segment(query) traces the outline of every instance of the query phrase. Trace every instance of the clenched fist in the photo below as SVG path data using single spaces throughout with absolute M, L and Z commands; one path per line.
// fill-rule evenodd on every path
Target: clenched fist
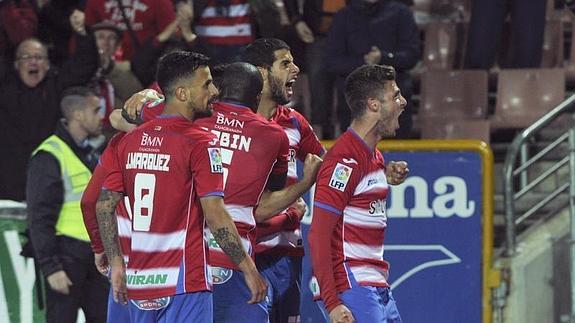
M 405 178 L 409 175 L 409 170 L 407 162 L 403 161 L 390 161 L 386 167 L 386 174 L 387 182 L 391 185 L 398 185 L 404 182 Z

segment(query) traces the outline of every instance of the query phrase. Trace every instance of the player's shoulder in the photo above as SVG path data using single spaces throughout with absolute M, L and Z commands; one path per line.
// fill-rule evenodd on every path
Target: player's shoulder
M 348 139 L 344 133 L 327 152 L 324 157 L 324 163 L 340 163 L 348 165 L 349 167 L 356 168 L 361 167 L 362 163 L 362 155 L 358 151 L 356 145 Z
M 129 132 L 124 135 L 125 140 L 134 137 L 139 137 L 143 135 L 148 135 L 151 133 L 161 134 L 172 133 L 180 131 L 180 129 L 183 129 L 183 124 L 179 119 L 174 118 L 174 122 L 168 122 L 168 117 L 164 118 L 157 117 L 151 120 L 140 125 L 133 130 Z
M 198 124 L 194 123 L 189 127 L 186 130 L 184 134 L 188 141 L 193 144 L 198 144 L 203 145 L 214 146 L 217 141 L 217 136 L 210 131 L 208 127 Z
M 343 162 L 347 164 L 354 165 L 360 165 L 361 160 L 361 156 L 358 155 L 353 149 L 349 149 L 343 145 L 339 146 L 334 146 L 330 148 L 324 156 L 324 162 Z
M 107 145 L 106 149 L 115 149 L 119 144 L 126 134 L 125 132 L 118 132 L 112 136 L 109 141 Z
M 276 122 L 274 121 L 268 120 L 259 115 L 256 115 L 256 117 L 257 127 L 261 129 L 262 131 L 260 135 L 265 136 L 280 137 L 284 138 L 282 137 L 286 136 L 284 131 L 282 127 Z
M 309 123 L 305 117 L 301 113 L 294 109 L 290 107 L 279 105 L 276 110 L 276 113 L 274 119 L 277 123 L 284 127 L 291 128 L 296 128 L 300 130 L 309 127 Z
M 308 122 L 305 116 L 301 113 L 295 109 L 291 108 L 290 109 L 290 116 L 291 116 L 296 119 L 300 122 L 304 124 L 307 124 Z
M 298 120 L 299 121 L 305 121 L 307 124 L 307 120 L 300 112 L 293 108 L 288 106 L 278 105 L 276 113 L 280 116 L 282 116 L 286 118 L 294 118 Z

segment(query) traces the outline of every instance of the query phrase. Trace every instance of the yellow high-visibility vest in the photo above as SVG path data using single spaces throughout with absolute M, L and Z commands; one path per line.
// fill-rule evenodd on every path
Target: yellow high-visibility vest
M 52 135 L 39 145 L 33 153 L 33 155 L 40 151 L 44 151 L 53 155 L 58 161 L 60 165 L 61 175 L 64 188 L 64 196 L 63 203 L 58 218 L 55 229 L 57 235 L 63 235 L 84 241 L 90 241 L 89 236 L 85 227 L 80 205 L 82 195 L 91 177 L 91 172 L 77 156 L 67 144 L 56 135 Z

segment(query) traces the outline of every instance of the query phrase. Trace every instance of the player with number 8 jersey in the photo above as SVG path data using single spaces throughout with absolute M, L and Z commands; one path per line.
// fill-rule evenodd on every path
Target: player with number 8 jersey
M 127 270 L 127 283 L 129 299 L 148 299 L 198 291 L 211 290 L 211 278 L 209 273 L 207 244 L 204 238 L 204 218 L 198 198 L 209 196 L 223 196 L 223 172 L 216 137 L 207 131 L 193 126 L 188 120 L 182 117 L 173 116 L 155 119 L 127 134 L 118 147 L 118 159 L 121 172 L 111 172 L 107 178 L 103 188 L 114 191 L 122 191 L 129 197 L 132 210 L 132 231 L 131 248 Z

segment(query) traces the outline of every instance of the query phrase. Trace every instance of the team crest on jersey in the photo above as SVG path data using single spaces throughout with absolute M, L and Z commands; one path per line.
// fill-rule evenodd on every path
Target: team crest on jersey
M 343 192 L 348 182 L 352 172 L 353 168 L 346 166 L 338 162 L 332 174 L 329 184 L 329 186 Z
M 315 300 L 316 299 L 320 297 L 320 290 L 318 281 L 316 277 L 314 276 L 313 275 L 309 282 L 309 288 L 312 293 L 312 294 Z
M 208 151 L 210 159 L 210 164 L 211 172 L 214 173 L 223 173 L 222 159 L 221 152 L 219 148 L 208 148 Z
M 212 276 L 213 284 L 223 284 L 231 279 L 233 274 L 233 270 L 228 268 L 216 267 L 212 267 Z
M 131 301 L 135 306 L 141 310 L 159 310 L 167 307 L 171 301 L 171 297 L 164 297 L 162 298 L 153 299 L 145 300 L 131 300 Z

